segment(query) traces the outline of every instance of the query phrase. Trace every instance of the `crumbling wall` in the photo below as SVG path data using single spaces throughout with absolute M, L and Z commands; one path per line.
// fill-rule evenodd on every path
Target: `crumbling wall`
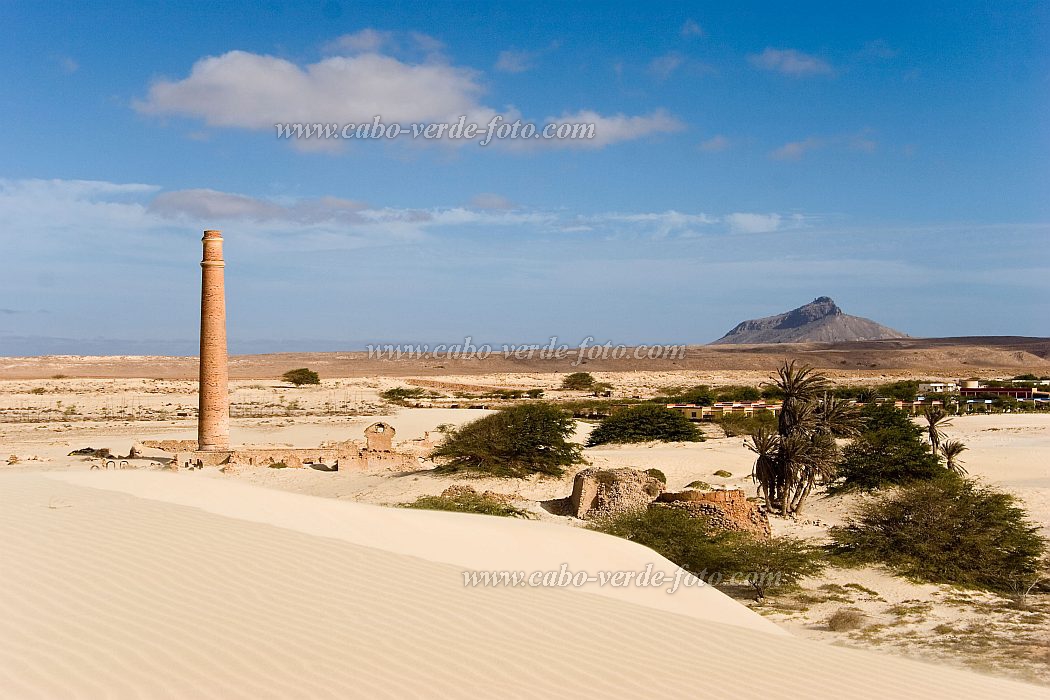
M 688 490 L 681 492 L 668 492 L 660 494 L 653 507 L 666 507 L 684 510 L 694 517 L 705 518 L 713 528 L 748 533 L 761 539 L 770 539 L 771 529 L 767 513 L 756 503 L 748 500 L 741 489 L 718 489 L 716 490 Z
M 599 518 L 644 508 L 654 501 L 663 489 L 663 483 L 642 471 L 629 468 L 618 468 L 609 470 L 585 469 L 577 473 L 574 478 L 571 500 L 573 515 L 578 518 L 585 519 Z

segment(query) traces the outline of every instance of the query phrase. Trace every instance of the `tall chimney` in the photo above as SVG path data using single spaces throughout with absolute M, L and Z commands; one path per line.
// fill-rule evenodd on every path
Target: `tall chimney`
M 224 276 L 223 239 L 220 230 L 205 230 L 203 237 L 200 350 L 199 382 L 198 443 L 200 451 L 228 450 L 229 446 L 228 361 L 227 352 Z

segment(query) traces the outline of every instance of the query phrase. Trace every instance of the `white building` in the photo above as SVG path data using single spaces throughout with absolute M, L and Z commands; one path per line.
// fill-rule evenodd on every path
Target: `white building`
M 929 383 L 920 383 L 918 386 L 918 393 L 921 395 L 932 393 L 958 393 L 960 386 L 954 382 L 931 382 Z

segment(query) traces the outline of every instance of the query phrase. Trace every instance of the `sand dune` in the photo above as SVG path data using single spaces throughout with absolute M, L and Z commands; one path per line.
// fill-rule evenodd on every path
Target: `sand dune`
M 613 539 L 562 527 L 548 554 L 534 550 L 526 537 L 520 553 L 476 546 L 487 538 L 497 543 L 511 523 L 479 516 L 394 511 L 265 490 L 195 475 L 67 473 L 0 474 L 0 687 L 8 697 L 202 697 L 206 698 L 339 697 L 602 695 L 612 697 L 675 695 L 754 697 L 800 693 L 814 698 L 957 697 L 1045 697 L 1046 689 L 770 634 L 764 622 L 742 607 L 733 622 L 715 591 L 692 589 L 662 610 L 645 599 L 537 588 L 464 588 L 460 571 L 466 565 L 526 567 L 566 557 L 578 568 L 607 561 L 635 567 L 645 559 L 640 549 Z

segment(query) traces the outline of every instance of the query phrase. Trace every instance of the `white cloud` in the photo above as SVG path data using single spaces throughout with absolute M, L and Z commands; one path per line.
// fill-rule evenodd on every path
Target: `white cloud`
M 776 231 L 781 227 L 782 219 L 781 214 L 733 213 L 723 217 L 733 233 L 764 233 Z
M 594 137 L 590 139 L 567 139 L 535 140 L 523 142 L 528 145 L 540 145 L 551 147 L 598 149 L 613 144 L 637 139 L 656 134 L 679 132 L 686 127 L 683 123 L 663 110 L 658 110 L 648 115 L 638 116 L 628 116 L 621 114 L 605 116 L 589 110 L 583 110 L 572 114 L 565 114 L 558 118 L 551 117 L 547 119 L 547 123 L 570 124 L 594 124 Z
M 698 147 L 700 151 L 711 153 L 725 151 L 731 147 L 731 141 L 725 135 L 716 135 L 701 142 Z
M 534 52 L 511 50 L 504 50 L 499 53 L 497 61 L 495 65 L 496 70 L 509 73 L 522 73 L 530 70 L 533 66 L 533 62 L 539 53 Z
M 155 115 L 178 115 L 201 118 L 210 126 L 273 130 L 276 123 L 348 123 L 365 122 L 380 114 L 384 122 L 453 121 L 461 114 L 486 121 L 494 112 L 477 101 L 482 90 L 472 70 L 436 63 L 407 64 L 389 56 L 369 53 L 353 56 L 335 56 L 301 67 L 285 59 L 233 50 L 220 56 L 203 58 L 195 63 L 188 77 L 181 80 L 161 80 L 151 85 L 147 97 L 133 104 L 139 112 Z
M 275 204 L 247 196 L 206 189 L 190 189 L 162 193 L 156 196 L 149 205 L 150 210 L 165 217 L 175 218 L 184 216 L 192 219 L 213 220 L 243 219 L 252 220 L 268 220 L 281 217 L 285 211 Z
M 56 61 L 59 67 L 64 73 L 69 74 L 76 73 L 79 69 L 79 63 L 71 57 L 67 56 L 57 56 Z
M 516 208 L 516 204 L 507 198 L 501 195 L 492 193 L 479 193 L 470 200 L 470 206 L 477 209 L 490 210 L 507 210 Z
M 771 153 L 771 157 L 778 160 L 798 160 L 807 152 L 823 147 L 825 141 L 816 137 L 809 137 L 803 140 L 786 143 L 776 149 Z
M 693 37 L 704 37 L 704 31 L 700 24 L 691 18 L 685 21 L 680 31 L 681 36 L 686 38 Z
M 233 50 L 223 55 L 197 60 L 187 77 L 180 80 L 163 79 L 152 84 L 145 98 L 132 103 L 137 112 L 152 115 L 176 115 L 201 119 L 208 126 L 276 132 L 275 124 L 364 124 L 379 116 L 384 124 L 408 125 L 416 123 L 455 124 L 463 116 L 467 122 L 486 126 L 498 112 L 510 124 L 521 116 L 515 109 L 499 112 L 479 101 L 483 90 L 475 70 L 430 60 L 414 64 L 374 52 L 343 56 L 331 56 L 303 67 L 285 59 Z M 643 116 L 603 115 L 585 109 L 557 120 L 595 124 L 595 138 L 586 140 L 557 140 L 503 141 L 514 150 L 537 146 L 595 149 L 653 134 L 678 131 L 685 126 L 662 109 Z M 286 140 L 297 149 L 307 151 L 338 151 L 347 141 L 333 138 L 292 138 Z M 383 38 L 360 32 L 343 39 L 343 43 L 360 47 L 382 45 Z M 400 140 L 419 145 L 464 145 L 471 140 L 404 138 Z M 425 45 L 425 34 L 414 38 Z
M 683 64 L 685 59 L 680 53 L 672 52 L 653 59 L 649 65 L 649 71 L 655 75 L 659 80 L 666 80 Z
M 832 66 L 819 57 L 803 53 L 793 49 L 779 49 L 768 47 L 761 53 L 749 55 L 749 60 L 753 65 L 761 69 L 773 71 L 793 77 L 801 77 L 815 75 L 829 75 L 834 73 Z
M 352 53 L 358 53 L 377 52 L 392 43 L 394 36 L 392 32 L 366 28 L 357 32 L 345 34 L 326 43 L 323 48 L 326 53 L 337 53 L 341 52 Z
M 828 148 L 846 149 L 869 154 L 875 152 L 878 147 L 878 143 L 870 137 L 871 129 L 865 129 L 855 134 L 843 134 L 823 137 L 811 136 L 801 140 L 786 143 L 770 152 L 770 157 L 777 160 L 800 160 L 807 152 Z

